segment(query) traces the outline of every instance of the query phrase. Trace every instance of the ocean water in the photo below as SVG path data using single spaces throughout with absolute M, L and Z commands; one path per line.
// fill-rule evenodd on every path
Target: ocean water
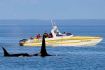
M 68 46 L 63 46 L 55 47 L 47 46 L 47 50 L 49 54 L 53 55 L 57 55 L 56 56 L 52 56 L 46 57 L 43 58 L 39 56 L 29 57 L 4 57 L 3 54 L 2 47 L 4 47 L 11 53 L 21 53 L 21 52 L 30 54 L 37 53 L 40 51 L 40 47 L 22 47 L 18 45 L 19 40 L 26 38 L 33 37 L 37 34 L 39 33 L 41 34 L 45 32 L 50 32 L 51 28 L 51 24 L 50 20 L 0 20 L 0 70 L 105 70 L 105 33 L 105 20 L 57 20 L 55 21 L 57 24 L 61 32 L 70 32 L 75 35 L 79 35 L 84 36 L 84 35 L 89 36 L 99 36 L 103 37 L 103 41 L 96 45 L 97 46 L 83 47 L 75 47 L 71 46 L 67 47 Z

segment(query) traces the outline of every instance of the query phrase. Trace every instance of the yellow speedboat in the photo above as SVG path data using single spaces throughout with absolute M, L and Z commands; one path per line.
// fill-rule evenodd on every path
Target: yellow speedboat
M 61 33 L 58 29 L 57 25 L 53 22 L 52 21 L 53 26 L 50 34 L 45 33 L 46 39 L 45 37 L 46 43 L 46 45 L 49 46 L 77 46 L 75 47 L 84 46 L 93 46 L 97 44 L 102 41 L 103 38 L 98 36 L 74 36 L 73 34 L 69 33 Z M 41 46 L 41 43 L 42 39 L 40 35 L 39 35 L 34 38 L 20 40 L 19 44 L 21 45 L 19 46 Z

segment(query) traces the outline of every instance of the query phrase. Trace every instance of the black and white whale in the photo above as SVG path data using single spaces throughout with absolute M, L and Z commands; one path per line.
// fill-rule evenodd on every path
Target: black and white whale
M 2 47 L 2 48 L 4 52 L 4 56 L 7 57 L 18 57 L 22 56 L 23 57 L 27 57 L 32 56 L 26 53 L 24 53 L 12 54 L 8 53 L 6 49 Z
M 46 49 L 45 36 L 43 34 L 42 43 L 42 44 L 40 52 L 36 54 L 31 54 L 31 55 L 27 53 L 22 53 L 12 54 L 8 53 L 8 51 L 4 48 L 2 47 L 4 54 L 5 57 L 17 57 L 21 56 L 25 57 L 38 56 L 44 57 L 47 56 L 52 56 L 48 54 L 46 50 Z
M 46 50 L 46 45 L 45 40 L 45 36 L 43 34 L 42 43 L 41 49 L 39 53 L 32 55 L 35 56 L 39 56 L 43 57 L 48 56 L 52 56 L 48 54 Z

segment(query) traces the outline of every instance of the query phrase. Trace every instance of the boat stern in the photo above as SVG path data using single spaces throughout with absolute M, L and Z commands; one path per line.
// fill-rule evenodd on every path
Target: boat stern
M 27 40 L 28 39 L 23 39 L 19 41 L 19 45 L 21 46 L 24 46 L 24 44 Z

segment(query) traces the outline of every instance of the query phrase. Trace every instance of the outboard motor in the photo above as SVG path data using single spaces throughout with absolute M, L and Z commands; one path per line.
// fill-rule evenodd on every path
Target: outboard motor
M 27 40 L 28 39 L 23 39 L 19 41 L 19 45 L 22 46 L 23 46 L 23 45 Z

